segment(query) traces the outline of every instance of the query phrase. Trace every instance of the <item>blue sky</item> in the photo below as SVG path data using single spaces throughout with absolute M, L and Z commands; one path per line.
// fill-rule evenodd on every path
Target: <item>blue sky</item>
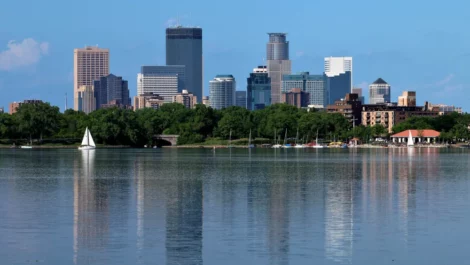
M 110 49 L 110 72 L 128 79 L 131 96 L 136 94 L 136 77 L 141 65 L 165 64 L 165 28 L 179 17 L 182 24 L 190 26 L 199 26 L 203 28 L 204 53 L 204 74 L 205 94 L 208 94 L 208 83 L 215 75 L 228 73 L 235 75 L 238 90 L 246 90 L 246 78 L 254 67 L 262 63 L 264 58 L 268 32 L 287 32 L 290 43 L 290 52 L 294 72 L 304 71 L 319 74 L 323 72 L 323 57 L 328 56 L 353 56 L 353 84 L 362 88 L 367 99 L 367 86 L 380 76 L 392 86 L 392 97 L 394 101 L 403 90 L 417 90 L 418 103 L 422 105 L 426 101 L 461 106 L 467 111 L 469 106 L 470 75 L 468 69 L 470 58 L 470 35 L 468 13 L 470 3 L 463 0 L 433 1 L 393 1 L 359 0 L 313 1 L 241 0 L 237 1 L 195 0 L 168 1 L 158 0 L 86 0 L 76 1 L 50 0 L 3 0 L 0 9 L 0 106 L 7 108 L 9 102 L 32 98 L 42 99 L 63 108 L 65 92 L 71 107 L 73 91 L 73 49 L 96 44 Z

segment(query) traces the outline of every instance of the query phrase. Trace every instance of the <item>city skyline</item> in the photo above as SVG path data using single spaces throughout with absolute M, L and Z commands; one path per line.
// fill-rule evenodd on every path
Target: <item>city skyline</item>
M 377 14 L 370 15 L 370 11 L 376 4 L 363 1 L 356 3 L 345 3 L 335 15 L 349 21 L 350 26 L 321 29 L 314 34 L 308 34 L 300 25 L 304 22 L 317 23 L 332 15 L 320 13 L 313 19 L 306 10 L 316 5 L 306 2 L 304 10 L 288 6 L 285 11 L 296 12 L 295 20 L 272 21 L 269 26 L 259 25 L 250 27 L 255 21 L 269 14 L 247 14 L 247 22 L 240 22 L 235 13 L 226 14 L 227 18 L 213 24 L 220 15 L 206 18 L 208 2 L 203 4 L 185 2 L 179 11 L 181 24 L 200 26 L 204 31 L 204 95 L 208 95 L 209 81 L 217 74 L 230 73 L 238 80 L 244 80 L 251 70 L 258 65 L 265 65 L 266 32 L 288 32 L 293 73 L 307 71 L 320 74 L 323 70 L 322 59 L 329 56 L 350 56 L 354 58 L 354 68 L 353 87 L 361 87 L 368 103 L 368 86 L 380 75 L 393 86 L 392 98 L 396 98 L 403 91 L 411 90 L 427 97 L 419 97 L 419 105 L 425 100 L 469 108 L 466 92 L 470 79 L 466 75 L 465 68 L 470 37 L 460 22 L 464 16 L 461 10 L 452 10 L 453 16 L 443 22 L 435 21 L 435 17 L 451 13 L 451 7 L 433 7 L 417 21 L 415 15 L 420 10 L 417 4 L 408 5 L 403 15 L 403 2 L 396 2 L 387 7 L 391 11 L 386 20 Z M 73 72 L 73 60 L 69 54 L 74 48 L 97 44 L 111 50 L 110 71 L 128 80 L 132 98 L 136 93 L 135 77 L 141 65 L 165 65 L 165 29 L 175 21 L 171 18 L 173 7 L 166 3 L 157 12 L 151 26 L 146 24 L 148 9 L 128 22 L 114 16 L 108 17 L 107 23 L 120 30 L 115 32 L 94 30 L 92 21 L 73 22 L 66 16 L 71 12 L 63 5 L 53 0 L 41 5 L 32 2 L 16 19 L 25 21 L 1 30 L 0 39 L 0 107 L 7 107 L 9 102 L 35 98 L 50 102 L 63 108 L 66 92 L 70 106 L 72 102 Z M 0 21 L 6 24 L 14 18 L 7 10 L 19 9 L 19 3 L 9 2 L 1 12 Z M 109 2 L 93 3 L 96 8 L 87 11 L 86 15 L 92 16 Z M 118 0 L 118 10 L 136 10 L 131 4 Z M 242 12 L 246 7 L 246 1 L 234 5 L 233 9 Z M 271 9 L 274 3 L 261 1 L 256 4 Z M 12 53 L 16 49 L 27 50 L 26 57 Z M 399 22 L 392 18 L 393 10 L 402 14 Z M 236 90 L 246 90 L 246 82 L 238 82 Z M 250 39 L 246 42 L 236 42 L 243 34 Z M 49 17 L 49 22 L 38 18 L 45 15 Z M 381 17 L 371 26 L 370 19 Z M 318 8 L 328 8 L 325 3 L 320 3 Z M 221 38 L 222 32 L 234 32 Z M 93 2 L 84 1 L 85 7 Z M 31 25 L 31 18 L 38 22 Z M 318 36 L 323 36 L 320 42 Z

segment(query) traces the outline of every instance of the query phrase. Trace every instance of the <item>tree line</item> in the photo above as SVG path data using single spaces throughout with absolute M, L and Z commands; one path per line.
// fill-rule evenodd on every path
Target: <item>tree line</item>
M 352 124 L 340 114 L 304 110 L 285 104 L 275 104 L 261 110 L 251 111 L 235 106 L 220 110 L 216 110 L 201 104 L 192 109 L 188 109 L 177 103 L 163 104 L 160 109 L 145 108 L 135 111 L 116 108 L 100 109 L 89 114 L 68 109 L 64 113 L 60 113 L 59 108 L 46 103 L 38 104 L 22 104 L 14 115 L 0 114 L 0 138 L 4 144 L 19 143 L 31 140 L 38 142 L 53 142 L 74 144 L 80 141 L 87 126 L 89 128 L 96 142 L 100 144 L 111 145 L 141 146 L 155 144 L 155 135 L 164 134 L 179 134 L 178 145 L 195 144 L 220 140 L 248 138 L 251 131 L 252 138 L 263 139 L 271 144 L 276 139 L 283 141 L 286 137 L 290 142 L 294 139 L 305 142 L 313 141 L 317 137 L 326 141 L 344 141 L 353 137 L 358 137 L 364 141 L 374 137 L 387 137 L 388 133 L 384 127 L 379 125 L 371 127 L 357 126 L 353 128 Z M 468 115 L 453 114 L 435 118 L 412 118 L 394 127 L 394 131 L 399 131 L 407 129 L 436 129 L 451 137 L 455 135 L 468 138 L 468 130 L 463 131 L 464 124 L 468 124 L 470 120 Z

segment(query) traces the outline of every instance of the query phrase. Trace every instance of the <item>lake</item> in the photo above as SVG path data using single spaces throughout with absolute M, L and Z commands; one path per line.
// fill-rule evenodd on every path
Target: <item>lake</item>
M 268 264 L 466 264 L 470 262 L 470 152 L 464 149 L 410 149 L 311 149 L 307 150 L 239 149 L 98 149 L 94 151 L 62 150 L 0 150 L 0 264 L 165 264 L 169 265 Z

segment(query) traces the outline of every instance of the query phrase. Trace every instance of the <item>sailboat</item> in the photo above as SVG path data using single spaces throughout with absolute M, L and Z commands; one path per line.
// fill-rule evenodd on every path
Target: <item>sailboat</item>
M 276 133 L 277 135 L 277 130 L 275 130 L 274 135 L 274 146 L 273 144 L 272 148 L 277 148 L 275 149 L 280 148 L 281 148 L 281 145 L 277 142 L 277 138 Z
M 88 128 L 88 126 L 85 131 L 85 132 L 81 145 L 78 149 L 81 150 L 92 150 L 96 148 L 96 146 L 91 134 Z
M 252 139 L 252 135 L 251 130 L 250 128 L 249 139 L 248 148 L 254 148 L 254 145 L 251 143 Z
M 306 147 L 302 144 L 299 144 L 298 141 L 299 132 L 297 128 L 296 141 L 295 139 L 295 144 L 294 148 L 304 148 Z
M 315 141 L 315 145 L 311 147 L 316 148 L 324 148 L 324 146 L 320 145 L 318 142 L 318 129 L 317 131 L 316 140 Z
M 414 143 L 412 135 L 411 130 L 409 130 L 409 135 L 407 145 L 409 147 L 413 147 L 414 145 Z
M 29 144 L 25 145 L 21 145 L 20 148 L 23 149 L 32 149 L 33 148 L 32 145 L 32 141 L 30 136 L 30 140 Z
M 287 142 L 287 128 L 286 128 L 284 140 L 283 146 L 281 147 L 286 148 L 290 148 L 292 147 L 290 143 L 289 145 Z
M 229 138 L 229 143 L 228 148 L 232 148 L 231 142 L 232 134 L 232 129 L 230 129 Z

